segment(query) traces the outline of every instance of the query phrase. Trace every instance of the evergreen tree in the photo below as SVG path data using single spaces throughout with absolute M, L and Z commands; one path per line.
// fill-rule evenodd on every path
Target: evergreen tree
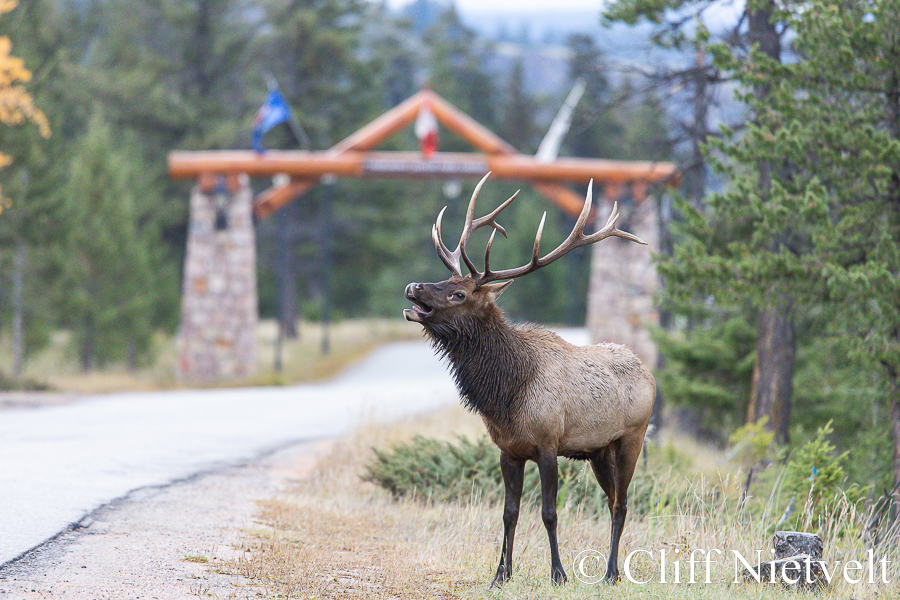
M 807 354 L 806 370 L 816 366 L 817 384 L 825 388 L 850 369 L 866 369 L 883 374 L 884 387 L 866 381 L 865 375 L 852 378 L 874 391 L 887 390 L 874 406 L 861 394 L 845 394 L 843 403 L 830 403 L 847 435 L 852 435 L 853 423 L 866 423 L 871 411 L 892 414 L 895 481 L 900 482 L 900 409 L 897 389 L 900 319 L 896 298 L 900 297 L 900 90 L 900 42 L 896 28 L 900 7 L 896 0 L 873 2 L 814 2 L 782 17 L 797 34 L 793 44 L 799 59 L 786 65 L 757 50 L 738 61 L 729 49 L 716 47 L 717 60 L 748 83 L 744 97 L 756 116 L 743 133 L 715 146 L 728 160 L 720 165 L 732 181 L 729 191 L 711 197 L 709 214 L 684 205 L 688 233 L 665 268 L 676 292 L 726 304 L 742 298 L 763 307 L 774 296 L 791 298 L 800 333 L 810 348 L 823 347 Z M 834 351 L 843 351 L 844 359 L 829 372 L 827 356 Z M 808 403 L 808 410 L 823 419 L 824 405 Z M 839 336 L 840 345 L 821 346 L 829 339 L 817 336 Z M 768 88 L 761 96 L 749 82 Z
M 496 91 L 493 84 L 495 77 L 487 69 L 490 45 L 464 24 L 455 8 L 450 6 L 427 32 L 426 37 L 429 41 L 430 53 L 428 68 L 428 82 L 435 91 L 489 129 L 497 132 L 498 117 Z M 442 148 L 449 150 L 470 150 L 463 143 L 454 143 L 449 141 L 445 144 L 442 140 Z
M 360 56 L 362 26 L 367 14 L 368 7 L 359 0 L 293 0 L 288 2 L 270 3 L 268 18 L 274 29 L 270 36 L 260 41 L 257 61 L 276 76 L 298 120 L 310 135 L 314 149 L 324 149 L 357 129 L 382 106 L 383 97 L 379 89 L 373 87 L 367 61 Z M 286 139 L 286 147 L 296 147 L 296 140 Z
M 140 141 L 149 152 L 164 152 L 174 149 L 216 149 L 248 146 L 245 129 L 258 103 L 248 95 L 248 72 L 259 73 L 252 63 L 251 44 L 258 23 L 251 20 L 255 12 L 242 0 L 104 0 L 100 6 L 93 52 L 85 58 L 78 72 L 85 85 L 71 92 L 77 100 L 80 91 L 85 101 L 102 99 L 108 118 L 119 126 L 138 132 Z M 261 89 L 263 81 L 254 82 Z
M 585 81 L 586 88 L 583 96 L 573 112 L 570 130 L 566 137 L 566 147 L 572 156 L 591 158 L 620 158 L 622 135 L 621 125 L 614 119 L 612 109 L 612 91 L 605 74 L 605 69 L 601 50 L 597 47 L 592 37 L 584 34 L 574 34 L 568 38 L 568 46 L 572 53 L 569 64 L 569 78 L 572 83 L 580 78 Z
M 529 96 L 525 84 L 524 61 L 520 58 L 514 62 L 506 90 L 502 121 L 498 133 L 506 141 L 518 150 L 526 154 L 533 154 L 537 148 L 538 127 L 535 121 L 537 109 L 535 100 Z
M 164 293 L 157 284 L 159 269 L 154 251 L 158 244 L 154 231 L 141 228 L 147 214 L 141 214 L 137 196 L 142 183 L 135 169 L 136 162 L 122 150 L 123 139 L 115 140 L 109 125 L 98 112 L 93 115 L 71 161 L 66 196 L 65 216 L 69 225 L 61 259 L 64 265 L 65 292 L 60 300 L 76 343 L 82 368 L 87 370 L 114 359 L 126 360 L 133 365 L 138 355 L 149 350 L 155 294 Z
M 816 0 L 792 17 L 792 26 L 797 32 L 796 49 L 802 60 L 776 72 L 781 76 L 770 115 L 753 137 L 757 146 L 775 156 L 783 152 L 796 158 L 790 175 L 778 181 L 776 205 L 761 214 L 763 222 L 783 218 L 795 210 L 808 225 L 810 250 L 794 261 L 778 260 L 780 268 L 796 268 L 804 280 L 813 282 L 813 298 L 825 304 L 828 317 L 826 330 L 843 334 L 849 356 L 866 359 L 883 373 L 887 382 L 886 410 L 891 414 L 895 500 L 900 500 L 900 308 L 896 298 L 900 298 L 900 31 L 895 27 L 900 17 L 900 4 L 897 0 L 857 1 L 834 3 Z
M 65 221 L 60 218 L 61 194 L 71 142 L 70 137 L 78 122 L 77 111 L 66 97 L 66 90 L 73 85 L 67 71 L 72 59 L 79 57 L 84 48 L 85 19 L 74 13 L 65 11 L 49 0 L 33 0 L 19 5 L 0 19 L 0 33 L 21 59 L 13 62 L 19 67 L 4 72 L 8 78 L 23 69 L 27 72 L 18 89 L 10 90 L 12 107 L 29 96 L 32 106 L 18 116 L 36 115 L 39 126 L 32 125 L 0 128 L 0 149 L 12 160 L 13 166 L 0 171 L 0 211 L 0 329 L 13 324 L 16 351 L 14 371 L 20 370 L 27 355 L 42 346 L 49 339 L 49 331 L 58 324 L 52 298 L 58 280 L 59 266 L 54 259 L 54 248 L 64 236 Z
M 725 41 L 717 45 L 718 59 L 712 69 L 707 66 L 704 51 L 709 46 L 710 34 L 702 22 L 702 15 L 713 3 L 706 0 L 685 0 L 674 3 L 666 3 L 619 0 L 605 15 L 606 19 L 635 23 L 642 18 L 661 25 L 654 40 L 669 48 L 691 49 L 699 53 L 696 65 L 676 75 L 675 79 L 690 80 L 694 89 L 694 118 L 689 133 L 694 142 L 691 161 L 686 180 L 687 192 L 698 202 L 705 189 L 705 169 L 697 164 L 702 141 L 706 136 L 707 86 L 720 70 L 736 77 L 747 91 L 742 98 L 751 110 L 750 120 L 760 118 L 753 110 L 764 107 L 771 90 L 769 81 L 742 76 L 757 63 L 777 64 L 781 61 L 783 25 L 789 14 L 770 0 L 753 0 L 748 3 L 746 12 L 732 30 L 722 37 Z M 746 418 L 752 422 L 768 417 L 766 424 L 776 432 L 779 442 L 788 439 L 796 341 L 795 331 L 796 303 L 788 288 L 775 282 L 757 280 L 758 287 L 747 288 L 752 298 L 757 331 L 755 361 Z M 788 167 L 782 156 L 778 162 L 769 156 L 760 154 L 753 158 L 744 155 L 742 165 L 755 170 L 756 192 L 762 203 L 767 202 L 772 178 Z M 760 250 L 764 255 L 778 253 L 783 245 L 800 234 L 788 228 L 769 240 L 770 247 Z M 736 225 L 730 229 L 721 227 L 717 233 L 728 232 L 739 239 L 749 233 Z M 717 239 L 727 244 L 733 238 L 718 234 Z M 677 280 L 677 266 L 669 275 Z M 742 300 L 731 299 L 727 302 L 741 304 Z M 719 290 L 720 301 L 724 290 Z

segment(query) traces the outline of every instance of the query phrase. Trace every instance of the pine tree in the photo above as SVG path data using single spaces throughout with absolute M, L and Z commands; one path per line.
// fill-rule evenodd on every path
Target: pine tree
M 613 115 L 612 91 L 606 76 L 602 53 L 590 36 L 583 34 L 572 34 L 568 40 L 568 46 L 572 53 L 569 63 L 569 79 L 573 82 L 580 78 L 585 81 L 586 88 L 583 96 L 573 112 L 571 126 L 565 142 L 568 152 L 575 157 L 621 159 L 620 152 L 623 132 L 621 124 L 616 121 Z
M 261 41 L 257 60 L 274 74 L 293 109 L 295 116 L 309 135 L 315 149 L 324 149 L 357 129 L 380 108 L 383 97 L 371 84 L 367 61 L 360 58 L 361 30 L 368 8 L 358 0 L 294 0 L 283 3 L 271 3 L 268 18 L 274 29 L 270 38 Z M 285 147 L 296 147 L 297 142 L 286 133 Z
M 896 300 L 900 295 L 900 68 L 900 35 L 895 27 L 900 11 L 896 0 L 872 2 L 812 2 L 783 18 L 796 34 L 793 44 L 799 59 L 786 65 L 758 51 L 737 62 L 730 49 L 716 48 L 717 60 L 748 83 L 744 97 L 756 116 L 743 133 L 713 146 L 728 159 L 720 167 L 732 180 L 728 192 L 711 196 L 709 214 L 685 206 L 689 232 L 666 267 L 677 288 L 687 294 L 701 293 L 727 304 L 741 298 L 764 308 L 773 297 L 790 298 L 796 316 L 811 344 L 818 335 L 839 336 L 845 364 L 881 371 L 885 379 L 883 406 L 892 416 L 895 481 L 900 482 L 900 409 L 897 374 L 900 369 L 900 312 Z M 859 422 L 860 412 L 868 412 L 868 405 L 848 404 L 834 408 L 844 424 Z M 820 368 L 822 385 L 838 376 Z M 749 83 L 768 88 L 763 96 Z M 811 407 L 821 416 L 822 407 Z
M 489 54 L 490 44 L 478 36 L 476 32 L 464 24 L 455 8 L 451 7 L 444 12 L 426 34 L 430 48 L 427 83 L 438 93 L 477 121 L 494 131 L 498 131 L 497 91 L 493 84 L 494 77 L 486 70 Z M 441 144 L 448 150 L 470 150 L 465 144 Z
M 66 187 L 66 216 L 69 226 L 61 260 L 64 264 L 65 295 L 62 299 L 67 323 L 72 330 L 82 368 L 88 370 L 115 359 L 133 364 L 137 356 L 149 350 L 155 294 L 164 293 L 157 284 L 154 248 L 158 243 L 154 232 L 141 228 L 147 214 L 141 214 L 137 200 L 141 184 L 137 161 L 120 148 L 128 146 L 126 140 L 115 140 L 109 125 L 98 111 L 92 117 L 71 161 L 69 181 Z
M 70 22 L 68 28 L 63 27 L 65 16 L 46 0 L 34 0 L 17 6 L 15 2 L 4 3 L 4 8 L 12 11 L 0 18 L 0 33 L 7 53 L 11 47 L 20 58 L 7 55 L 2 71 L 5 89 L 1 92 L 4 118 L 24 125 L 0 128 L 0 154 L 4 154 L 13 164 L 0 172 L 0 320 L 0 329 L 12 325 L 14 353 L 13 375 L 20 376 L 28 355 L 45 344 L 55 323 L 53 307 L 48 294 L 58 270 L 52 259 L 51 250 L 61 236 L 57 210 L 60 178 L 65 168 L 60 165 L 60 156 L 66 156 L 67 141 L 65 136 L 67 112 L 60 109 L 61 90 L 65 88 L 66 45 L 69 52 L 77 52 L 78 22 Z
M 702 22 L 702 15 L 713 3 L 703 0 L 683 0 L 674 4 L 628 0 L 620 0 L 605 13 L 605 19 L 635 23 L 642 18 L 661 25 L 654 39 L 665 47 L 698 52 L 697 64 L 675 75 L 672 79 L 688 81 L 694 89 L 694 118 L 688 132 L 694 143 L 686 181 L 688 193 L 697 200 L 705 191 L 705 170 L 697 164 L 701 141 L 706 137 L 707 85 L 722 72 L 735 76 L 748 92 L 743 96 L 750 109 L 750 120 L 759 118 L 753 111 L 766 103 L 770 90 L 768 81 L 742 76 L 757 63 L 780 63 L 783 28 L 787 13 L 770 0 L 752 0 L 733 30 L 722 36 L 725 41 L 716 45 L 719 58 L 712 69 L 706 64 L 705 49 L 709 46 L 710 34 Z M 779 441 L 787 441 L 789 425 L 796 340 L 795 335 L 796 303 L 784 287 L 762 282 L 763 294 L 754 294 L 753 303 L 757 331 L 756 360 L 752 377 L 747 419 L 754 422 L 767 415 L 767 423 L 777 434 Z M 743 157 L 744 166 L 756 171 L 757 196 L 765 203 L 771 180 L 785 164 L 774 164 L 771 157 L 760 155 L 754 158 Z M 780 237 L 772 238 L 765 253 L 777 253 L 787 237 L 796 235 L 791 230 L 783 230 Z M 739 237 L 745 233 L 735 228 L 730 232 Z
M 523 60 L 519 59 L 514 62 L 513 67 L 506 90 L 502 122 L 498 132 L 500 136 L 517 149 L 523 153 L 530 154 L 536 151 L 538 130 L 535 122 L 536 116 L 536 102 L 529 95 L 525 86 L 525 73 Z
M 757 144 L 770 153 L 789 152 L 796 158 L 793 172 L 778 184 L 778 203 L 763 219 L 783 218 L 795 211 L 809 224 L 810 252 L 800 257 L 799 268 L 802 278 L 815 284 L 813 291 L 825 303 L 829 316 L 827 330 L 842 333 L 849 355 L 866 359 L 886 375 L 894 452 L 893 463 L 895 499 L 900 501 L 900 305 L 897 300 L 900 295 L 900 31 L 895 27 L 900 17 L 900 4 L 897 0 L 859 1 L 836 3 L 815 0 L 794 16 L 792 26 L 797 32 L 796 47 L 802 59 L 787 69 L 769 120 L 779 124 L 777 131 L 771 125 L 759 131 Z

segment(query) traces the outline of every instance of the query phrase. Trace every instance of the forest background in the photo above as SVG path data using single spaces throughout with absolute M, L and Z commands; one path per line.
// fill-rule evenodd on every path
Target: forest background
M 54 331 L 68 331 L 72 353 L 86 372 L 123 359 L 133 366 L 153 360 L 154 335 L 177 331 L 189 185 L 168 180 L 164 159 L 170 150 L 249 148 L 255 112 L 265 98 L 267 75 L 278 82 L 314 149 L 325 149 L 427 85 L 525 153 L 533 153 L 572 83 L 581 76 L 588 84 L 560 153 L 569 156 L 676 161 L 685 176 L 680 193 L 656 195 L 663 231 L 659 265 L 665 281 L 657 339 L 663 353 L 657 372 L 666 413 L 706 439 L 722 444 L 740 427 L 762 421 L 782 450 L 809 441 L 826 422 L 848 478 L 876 497 L 900 495 L 900 55 L 897 0 L 784 3 L 753 0 L 740 10 L 722 11 L 716 2 L 620 0 L 598 8 L 588 33 L 474 30 L 453 7 L 420 0 L 402 10 L 356 0 L 82 0 L 2 2 L 0 33 L 7 40 L 0 89 L 25 91 L 32 112 L 3 112 L 0 147 L 8 163 L 0 173 L 0 337 L 19 336 L 19 363 L 48 344 Z M 260 311 L 263 318 L 320 319 L 326 304 L 334 318 L 399 315 L 407 281 L 445 278 L 426 234 L 438 209 L 469 192 L 434 182 L 340 181 L 311 191 L 258 226 Z M 561 325 L 582 325 L 586 304 L 587 252 L 517 283 L 503 299 L 512 318 Z M 547 202 L 526 187 L 504 223 L 512 231 L 532 231 Z M 496 264 L 518 264 L 529 251 L 527 234 L 496 248 Z M 554 212 L 545 237 L 561 238 L 572 226 L 568 216 Z M 296 147 L 287 127 L 266 135 L 268 148 Z M 0 365 L 2 386 L 16 388 L 22 364 Z M 495 181 L 484 205 L 506 198 L 518 186 Z M 386 149 L 415 150 L 418 144 L 410 131 L 387 142 Z M 442 131 L 441 150 L 469 150 L 462 141 Z M 768 460 L 778 452 L 766 449 L 753 459 Z

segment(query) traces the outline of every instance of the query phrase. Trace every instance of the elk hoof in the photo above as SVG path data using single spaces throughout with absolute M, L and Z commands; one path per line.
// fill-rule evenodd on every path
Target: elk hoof
M 620 582 L 620 577 L 618 571 L 612 572 L 614 571 L 607 571 L 603 581 L 608 585 L 616 585 Z
M 501 569 L 496 574 L 489 588 L 499 588 L 510 578 L 510 574 Z
M 555 568 L 552 572 L 552 580 L 553 584 L 558 585 L 564 585 L 567 581 L 567 577 L 565 573 L 562 568 Z

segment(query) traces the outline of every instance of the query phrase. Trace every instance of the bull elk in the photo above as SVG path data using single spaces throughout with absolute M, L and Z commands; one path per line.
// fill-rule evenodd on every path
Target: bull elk
M 414 306 L 403 311 L 406 320 L 420 323 L 436 350 L 448 360 L 464 405 L 480 415 L 491 438 L 501 451 L 500 464 L 505 487 L 504 530 L 500 562 L 491 586 L 499 586 L 511 577 L 513 544 L 519 510 L 526 460 L 537 462 L 541 482 L 542 518 L 549 538 L 552 582 L 560 584 L 567 580 L 557 547 L 557 520 L 558 456 L 590 461 L 595 477 L 607 496 L 611 519 L 611 539 L 605 579 L 612 584 L 619 580 L 617 553 L 627 510 L 627 493 L 642 446 L 655 398 L 655 380 L 644 364 L 627 347 L 609 343 L 574 347 L 550 331 L 534 326 L 510 325 L 495 301 L 513 280 L 544 267 L 574 249 L 614 236 L 644 244 L 637 236 L 615 229 L 618 213 L 615 205 L 605 227 L 589 235 L 583 234 L 591 209 L 591 186 L 572 233 L 555 249 L 541 258 L 539 251 L 546 212 L 537 230 L 531 260 L 519 268 L 491 271 L 489 254 L 496 233 L 507 234 L 495 219 L 515 198 L 518 192 L 484 217 L 473 219 L 476 198 L 489 173 L 477 184 L 468 206 L 464 227 L 457 248 L 451 252 L 442 240 L 441 223 L 445 208 L 439 213 L 431 235 L 440 258 L 453 275 L 440 283 L 410 283 L 404 293 Z M 493 229 L 485 251 L 484 270 L 479 272 L 465 251 L 471 233 L 486 226 Z M 460 258 L 471 272 L 462 276 Z

